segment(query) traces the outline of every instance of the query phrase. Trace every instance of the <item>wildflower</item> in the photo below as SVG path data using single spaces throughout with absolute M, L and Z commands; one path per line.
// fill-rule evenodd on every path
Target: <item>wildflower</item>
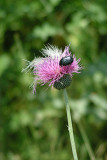
M 45 58 L 36 58 L 31 62 L 29 62 L 29 64 L 26 69 L 31 68 L 29 69 L 33 68 L 33 74 L 35 75 L 34 82 L 34 91 L 36 91 L 36 84 L 39 83 L 42 85 L 46 84 L 47 83 L 50 85 L 48 86 L 53 86 L 58 89 L 63 89 L 70 85 L 72 79 L 72 75 L 75 71 L 75 73 L 79 73 L 79 71 L 81 68 L 78 63 L 79 63 L 80 59 L 76 60 L 76 59 L 75 55 L 71 56 L 73 55 L 69 52 L 69 46 L 65 47 L 64 51 L 61 50 L 54 46 L 49 45 L 44 49 L 42 49 L 42 53 L 44 57 Z

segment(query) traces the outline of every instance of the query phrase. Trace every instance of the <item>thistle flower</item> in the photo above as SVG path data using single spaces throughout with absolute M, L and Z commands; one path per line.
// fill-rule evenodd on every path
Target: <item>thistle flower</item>
M 34 91 L 36 91 L 36 87 L 37 83 L 41 83 L 39 84 L 43 85 L 47 83 L 50 85 L 48 86 L 53 86 L 58 89 L 63 89 L 70 85 L 72 76 L 74 72 L 77 73 L 79 73 L 79 71 L 81 68 L 78 63 L 79 63 L 80 59 L 76 60 L 76 59 L 75 55 L 71 56 L 73 55 L 69 52 L 69 46 L 66 46 L 63 52 L 62 50 L 61 50 L 54 46 L 48 45 L 48 46 L 44 48 L 46 49 L 42 49 L 42 53 L 44 57 L 45 58 L 36 58 L 31 62 L 29 62 L 29 63 L 25 70 L 31 68 L 29 69 L 33 68 L 33 73 L 35 77 L 34 80 L 34 88 L 33 86 Z M 66 58 L 64 62 L 64 60 L 65 56 Z M 71 63 L 70 61 L 71 59 Z
M 67 93 L 65 88 L 69 86 L 72 80 L 72 76 L 74 72 L 77 73 L 79 73 L 79 71 L 82 67 L 78 64 L 80 61 L 80 59 L 76 60 L 76 59 L 75 55 L 71 56 L 73 55 L 69 52 L 69 48 L 67 45 L 64 50 L 64 51 L 58 49 L 57 47 L 48 45 L 45 49 L 42 49 L 42 53 L 44 56 L 44 58 L 35 58 L 32 62 L 28 62 L 28 66 L 22 71 L 28 70 L 33 68 L 33 74 L 35 75 L 34 82 L 34 91 L 36 91 L 36 84 L 39 83 L 42 85 L 46 84 L 47 82 L 50 86 L 54 87 L 53 86 L 57 89 L 64 89 L 64 95 L 66 106 L 67 115 L 68 123 L 68 127 L 70 138 L 71 145 L 73 154 L 74 160 L 78 160 L 74 138 L 73 132 L 72 121 L 70 111 L 70 107 L 68 101 Z

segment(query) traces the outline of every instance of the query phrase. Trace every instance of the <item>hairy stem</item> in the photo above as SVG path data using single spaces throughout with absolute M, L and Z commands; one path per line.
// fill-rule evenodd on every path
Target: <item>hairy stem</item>
M 76 149 L 74 138 L 73 130 L 71 116 L 70 111 L 70 107 L 68 102 L 68 98 L 67 93 L 65 88 L 64 90 L 64 95 L 66 107 L 67 117 L 68 123 L 68 127 L 70 138 L 71 146 L 73 154 L 73 156 L 74 160 L 78 160 Z

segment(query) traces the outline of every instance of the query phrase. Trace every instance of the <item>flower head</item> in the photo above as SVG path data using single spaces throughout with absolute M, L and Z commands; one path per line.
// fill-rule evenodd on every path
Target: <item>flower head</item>
M 65 47 L 64 51 L 58 49 L 57 47 L 53 46 L 48 46 L 44 49 L 42 49 L 42 53 L 44 56 L 44 58 L 36 58 L 31 62 L 29 64 L 27 68 L 33 68 L 33 74 L 35 75 L 34 82 L 34 90 L 35 92 L 36 84 L 39 83 L 42 85 L 46 84 L 47 83 L 50 85 L 48 86 L 53 86 L 58 89 L 62 89 L 68 86 L 69 85 L 63 85 L 63 83 L 69 82 L 71 82 L 71 79 L 72 75 L 74 72 L 79 73 L 79 71 L 81 68 L 78 63 L 79 63 L 80 59 L 76 60 L 76 59 L 75 55 L 71 56 L 73 55 L 69 52 L 69 46 Z M 72 57 L 73 59 L 72 63 L 71 63 L 67 65 L 60 65 L 60 62 L 62 58 L 64 61 L 64 57 L 66 57 L 70 59 L 69 57 Z M 58 86 L 57 88 L 57 82 L 61 84 L 62 86 L 62 88 Z

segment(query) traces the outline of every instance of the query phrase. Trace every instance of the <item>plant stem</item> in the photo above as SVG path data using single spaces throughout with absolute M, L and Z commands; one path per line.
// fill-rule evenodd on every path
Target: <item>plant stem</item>
M 82 122 L 78 122 L 78 125 L 83 139 L 88 153 L 90 158 L 90 160 L 95 160 L 94 152 L 93 151 L 90 144 L 87 136 L 84 129 L 82 124 L 80 123 Z
M 64 95 L 66 107 L 67 117 L 68 123 L 68 127 L 70 138 L 71 146 L 73 154 L 73 156 L 74 160 L 78 160 L 76 149 L 74 138 L 73 131 L 72 123 L 70 111 L 70 107 L 68 102 L 68 98 L 67 93 L 65 88 L 64 90 Z

